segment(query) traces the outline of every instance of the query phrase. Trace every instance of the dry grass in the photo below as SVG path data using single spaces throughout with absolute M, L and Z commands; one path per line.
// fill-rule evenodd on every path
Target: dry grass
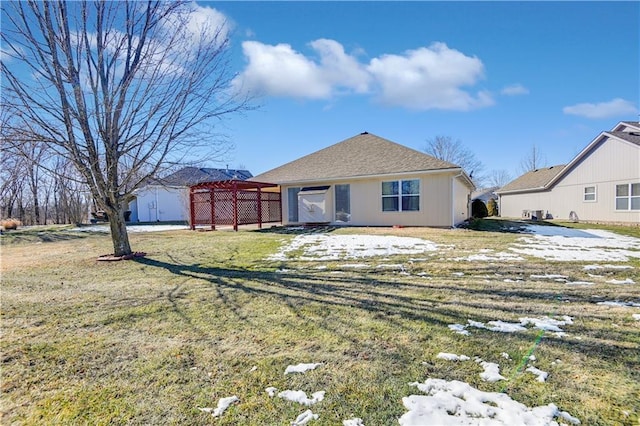
M 386 234 L 422 237 L 449 248 L 414 262 L 410 256 L 366 260 L 372 267 L 361 271 L 342 267 L 343 262 L 321 262 L 327 269 L 316 269 L 318 262 L 276 262 L 263 260 L 292 236 L 273 232 L 175 232 L 131 235 L 134 248 L 148 253 L 147 257 L 136 261 L 105 263 L 94 260 L 111 249 L 107 235 L 81 235 L 50 229 L 38 235 L 21 230 L 2 237 L 2 424 L 211 424 L 213 419 L 196 407 L 215 407 L 218 399 L 236 394 L 241 400 L 215 422 L 221 425 L 250 424 L 287 424 L 307 407 L 267 396 L 264 388 L 326 390 L 326 399 L 311 408 L 321 418 L 312 424 L 335 425 L 348 418 L 361 417 L 367 425 L 394 424 L 404 412 L 400 398 L 418 392 L 407 383 L 432 377 L 463 380 L 483 390 L 502 391 L 528 406 L 554 403 L 589 425 L 637 425 L 640 412 L 640 322 L 631 318 L 632 309 L 595 305 L 595 300 L 640 300 L 639 287 L 600 283 L 586 288 L 528 277 L 537 274 L 563 274 L 574 280 L 588 279 L 581 262 L 547 262 L 536 259 L 512 263 L 457 262 L 450 259 L 486 249 L 502 250 L 519 236 L 513 234 L 456 230 L 367 228 L 338 230 L 333 232 Z M 516 321 L 520 316 L 570 315 L 575 318 L 565 339 L 546 333 L 537 344 L 537 331 L 507 334 L 475 329 L 467 338 L 450 332 L 447 324 L 495 320 Z M 454 352 L 499 363 L 507 382 L 487 383 L 479 378 L 480 369 L 475 362 L 455 363 L 435 359 L 438 352 Z M 537 383 L 532 375 L 522 372 L 521 358 L 534 351 L 537 367 L 551 373 L 546 383 Z M 283 375 L 286 365 L 320 361 L 324 365 L 303 375 Z M 608 271 L 606 279 L 624 276 L 640 282 L 640 262 L 634 260 L 632 271 Z M 380 263 L 403 264 L 408 275 L 395 270 L 374 268 Z M 500 352 L 510 353 L 512 360 L 502 359 Z M 506 283 L 507 278 L 523 282 Z

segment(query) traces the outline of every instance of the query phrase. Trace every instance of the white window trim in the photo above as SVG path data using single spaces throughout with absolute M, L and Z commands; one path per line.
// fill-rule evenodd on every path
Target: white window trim
M 632 195 L 632 185 L 640 185 L 640 182 L 628 182 L 630 183 L 616 184 L 614 188 L 614 212 L 629 212 L 640 211 L 640 209 L 632 209 L 632 198 L 640 198 L 639 196 Z M 617 196 L 617 187 L 625 185 L 628 187 L 628 195 L 624 196 Z M 627 209 L 617 209 L 617 199 L 627 199 Z
M 584 186 L 583 189 L 583 202 L 588 203 L 593 203 L 597 202 L 597 186 L 595 185 L 590 185 L 588 186 Z M 586 197 L 588 195 L 593 195 L 595 199 L 591 200 L 587 200 Z M 589 188 L 593 188 L 593 192 L 592 193 L 588 193 L 585 191 Z
M 421 193 L 422 188 L 421 179 L 417 178 L 411 179 L 402 179 L 388 180 L 382 181 L 381 185 L 387 182 L 398 182 L 398 194 L 394 195 L 383 195 L 381 192 L 381 203 L 384 198 L 390 198 L 395 197 L 398 201 L 398 210 L 384 210 L 384 204 L 381 205 L 382 213 L 414 212 L 420 212 L 420 200 L 422 196 Z M 418 210 L 402 210 L 402 196 L 418 196 Z M 402 183 L 405 181 L 418 181 L 419 188 L 419 192 L 415 194 L 402 194 Z

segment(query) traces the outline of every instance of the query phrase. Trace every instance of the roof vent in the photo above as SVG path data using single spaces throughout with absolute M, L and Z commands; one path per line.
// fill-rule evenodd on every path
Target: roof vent
M 365 131 L 361 133 L 361 135 L 365 135 L 370 134 L 366 131 Z
M 630 135 L 636 136 L 640 136 L 640 132 L 629 132 Z
M 555 166 L 551 166 L 550 168 L 549 166 L 549 170 L 553 169 L 554 167 Z

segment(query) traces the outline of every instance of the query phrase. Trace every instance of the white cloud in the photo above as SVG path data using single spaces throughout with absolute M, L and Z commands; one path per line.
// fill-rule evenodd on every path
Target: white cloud
M 317 60 L 296 51 L 288 44 L 269 45 L 254 41 L 244 41 L 243 50 L 248 63 L 245 69 L 233 82 L 234 88 L 265 95 L 311 99 L 329 99 L 340 93 L 370 94 L 382 104 L 420 110 L 433 109 L 466 110 L 492 105 L 494 101 L 491 94 L 485 90 L 473 93 L 463 88 L 476 85 L 484 75 L 484 66 L 479 58 L 467 56 L 443 43 L 435 43 L 430 46 L 407 51 L 401 55 L 389 54 L 374 58 L 367 64 L 360 62 L 356 56 L 363 54 L 361 49 L 351 54 L 346 53 L 343 46 L 335 40 L 319 39 L 309 44 L 317 56 Z
M 160 22 L 165 31 L 181 35 L 181 40 L 177 40 L 180 48 L 189 48 L 198 46 L 200 43 L 220 45 L 226 40 L 233 25 L 227 16 L 213 8 L 200 6 L 193 1 L 177 13 L 173 14 L 167 19 Z
M 616 98 L 610 101 L 598 103 L 582 103 L 570 106 L 563 107 L 563 113 L 571 115 L 575 115 L 593 119 L 599 119 L 625 115 L 626 116 L 636 115 L 639 112 L 637 106 L 631 102 L 620 98 Z
M 341 88 L 361 93 L 367 90 L 369 76 L 355 58 L 345 53 L 342 45 L 332 40 L 320 39 L 310 43 L 311 48 L 319 54 L 320 62 L 318 63 L 296 51 L 289 44 L 268 45 L 255 41 L 246 41 L 242 43 L 244 53 L 249 62 L 245 70 L 232 82 L 235 88 L 267 95 L 299 98 L 318 99 L 328 99 Z
M 512 84 L 507 86 L 502 89 L 500 93 L 504 95 L 509 96 L 524 95 L 529 94 L 529 89 L 528 89 L 520 83 L 515 83 L 517 84 Z
M 466 110 L 494 104 L 491 95 L 487 92 L 480 91 L 474 96 L 460 87 L 474 85 L 483 77 L 484 67 L 481 61 L 476 57 L 469 57 L 454 49 L 449 49 L 445 43 L 435 43 L 430 46 L 408 51 L 401 55 L 386 55 L 372 59 L 368 67 L 380 89 L 376 97 L 382 104 L 405 107 L 411 109 L 433 109 Z

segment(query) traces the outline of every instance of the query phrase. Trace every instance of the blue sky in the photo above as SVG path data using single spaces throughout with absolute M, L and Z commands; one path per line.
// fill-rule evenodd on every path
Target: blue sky
M 232 57 L 238 85 L 261 94 L 257 101 L 261 108 L 225 122 L 225 132 L 236 145 L 229 166 L 245 165 L 255 175 L 365 131 L 422 151 L 427 139 L 442 135 L 461 140 L 484 164 L 486 171 L 504 169 L 517 176 L 520 162 L 536 144 L 549 165 L 566 163 L 602 131 L 611 129 L 619 120 L 638 120 L 640 33 L 640 4 L 636 2 L 198 2 L 199 6 L 213 8 L 224 15 L 232 27 Z

